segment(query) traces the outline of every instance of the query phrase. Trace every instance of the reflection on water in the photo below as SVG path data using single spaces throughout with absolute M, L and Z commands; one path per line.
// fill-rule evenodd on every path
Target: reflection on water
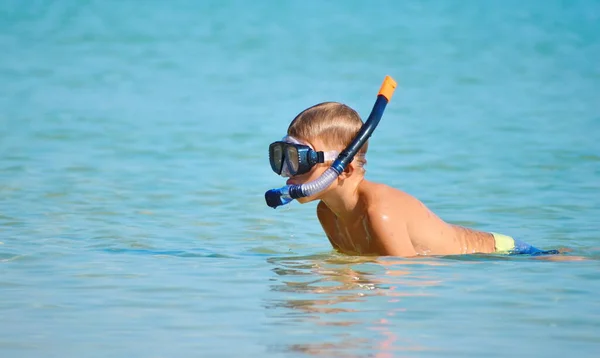
M 598 265 L 592 260 L 579 261 L 579 256 L 560 256 L 573 262 L 555 262 L 524 255 L 473 255 L 411 259 L 347 257 L 336 254 L 328 255 L 273 257 L 265 260 L 275 274 L 270 279 L 270 295 L 263 300 L 269 320 L 282 327 L 283 337 L 273 350 L 325 357 L 391 357 L 399 355 L 438 356 L 462 356 L 471 352 L 482 354 L 499 347 L 511 347 L 516 328 L 522 333 L 543 331 L 549 334 L 562 325 L 569 325 L 573 318 L 560 308 L 563 304 L 576 316 L 583 309 L 582 301 L 589 290 L 581 289 L 567 276 L 556 274 L 559 265 L 566 271 L 574 269 L 566 265 L 585 265 L 591 269 Z M 544 341 L 541 337 L 525 350 L 531 352 L 539 350 Z M 593 325 L 594 319 L 590 317 L 583 320 L 582 337 L 590 339 L 583 327 Z M 489 330 L 493 330 L 494 345 L 472 343 L 491 337 Z M 469 333 L 457 329 L 466 324 L 477 328 Z M 574 303 L 566 306 L 562 299 Z
M 441 263 L 426 259 L 419 260 L 385 261 L 371 258 L 335 256 L 325 257 L 320 256 L 301 257 L 271 258 L 267 261 L 274 266 L 273 271 L 281 278 L 270 287 L 272 291 L 289 293 L 289 298 L 268 302 L 267 307 L 278 311 L 274 314 L 309 323 L 315 332 L 325 332 L 327 327 L 348 327 L 343 334 L 323 335 L 326 340 L 288 344 L 286 350 L 319 356 L 338 356 L 342 357 L 364 356 L 365 350 L 373 353 L 378 357 L 391 357 L 396 351 L 421 351 L 429 349 L 420 343 L 397 334 L 394 328 L 398 323 L 398 318 L 408 310 L 402 302 L 409 297 L 424 297 L 431 294 L 425 292 L 421 292 L 420 288 L 439 285 L 440 279 L 427 275 L 416 275 L 411 270 L 412 265 L 442 265 Z M 392 318 L 396 322 L 391 324 Z

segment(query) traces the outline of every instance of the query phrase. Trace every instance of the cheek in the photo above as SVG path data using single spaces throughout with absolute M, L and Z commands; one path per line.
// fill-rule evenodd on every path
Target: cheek
M 320 165 L 314 167 L 311 172 L 309 172 L 310 175 L 308 181 L 311 181 L 315 180 L 321 176 L 328 168 L 329 167 L 324 165 Z
M 325 168 L 319 167 L 314 167 L 307 173 L 303 174 L 292 177 L 297 184 L 304 184 L 312 181 L 315 180 L 321 176 L 327 168 L 326 166 Z
M 302 178 L 301 183 L 304 184 L 315 180 L 321 176 L 330 166 L 321 166 L 313 168 L 311 172 L 305 174 L 305 177 Z M 321 193 L 312 196 L 295 199 L 302 204 L 307 203 L 316 200 L 320 200 Z

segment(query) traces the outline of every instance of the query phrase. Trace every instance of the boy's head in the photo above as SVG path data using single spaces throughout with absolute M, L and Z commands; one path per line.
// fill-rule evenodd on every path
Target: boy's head
M 286 137 L 269 145 L 269 159 L 272 170 L 277 174 L 289 178 L 286 182 L 286 186 L 296 186 L 305 184 L 310 182 L 314 185 L 320 186 L 327 182 L 326 187 L 318 189 L 317 193 L 295 198 L 301 203 L 309 202 L 318 199 L 324 199 L 329 192 L 336 196 L 337 187 L 341 188 L 346 181 L 359 183 L 365 173 L 364 168 L 366 161 L 365 156 L 368 146 L 367 142 L 362 146 L 354 157 L 352 162 L 347 165 L 342 173 L 338 173 L 337 180 L 332 182 L 330 176 L 323 178 L 324 182 L 315 183 L 328 169 L 341 152 L 347 147 L 361 130 L 363 123 L 357 112 L 348 106 L 335 102 L 325 102 L 308 108 L 297 115 L 289 125 Z
M 288 128 L 287 134 L 302 141 L 311 142 L 317 141 L 321 142 L 326 146 L 328 150 L 335 150 L 339 152 L 346 148 L 358 133 L 363 124 L 362 120 L 356 111 L 348 106 L 337 102 L 325 102 L 313 106 L 306 109 L 297 115 L 291 123 Z M 368 148 L 368 141 L 361 148 L 355 157 L 354 161 L 359 167 L 363 167 L 366 163 L 365 155 Z

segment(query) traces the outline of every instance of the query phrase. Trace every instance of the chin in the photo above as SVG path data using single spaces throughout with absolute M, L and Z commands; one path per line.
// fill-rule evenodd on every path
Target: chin
M 310 197 L 304 197 L 300 198 L 295 199 L 300 203 L 302 204 L 310 202 L 314 200 Z
M 295 199 L 298 201 L 302 204 L 308 203 L 319 199 L 314 196 L 309 196 L 311 197 L 306 197 Z
M 311 202 L 316 200 L 320 200 L 321 199 L 317 196 L 319 195 L 313 195 L 315 196 L 304 197 L 296 199 L 299 203 L 303 204 Z

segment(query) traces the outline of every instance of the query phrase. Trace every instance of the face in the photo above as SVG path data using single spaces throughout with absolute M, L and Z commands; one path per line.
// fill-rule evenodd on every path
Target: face
M 309 172 L 293 176 L 286 181 L 286 185 L 298 185 L 310 182 L 320 177 L 331 165 L 331 161 L 324 163 L 320 163 L 313 166 Z M 321 151 L 326 152 L 334 150 L 325 146 L 321 140 L 316 139 L 312 141 L 300 141 L 300 143 L 308 146 L 317 151 Z M 330 189 L 327 189 L 313 196 L 298 198 L 297 201 L 301 203 L 305 203 L 320 199 Z M 335 181 L 332 186 L 336 185 Z

